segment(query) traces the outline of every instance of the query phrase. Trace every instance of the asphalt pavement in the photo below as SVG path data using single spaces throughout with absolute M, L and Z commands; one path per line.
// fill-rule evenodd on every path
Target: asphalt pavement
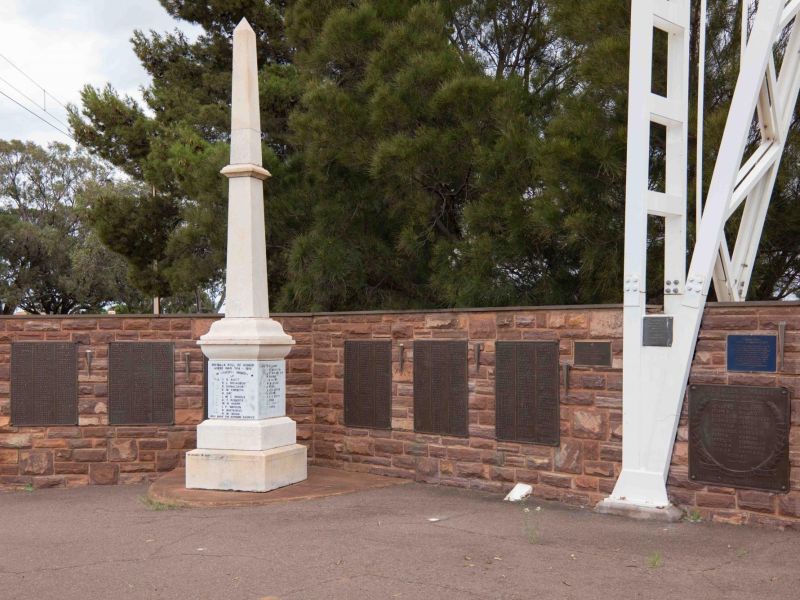
M 681 599 L 788 599 L 800 597 L 800 533 L 760 528 L 685 522 L 670 524 L 633 521 L 547 503 L 510 504 L 495 495 L 423 484 L 411 484 L 324 498 L 241 508 L 176 508 L 146 500 L 145 486 L 90 487 L 0 493 L 0 599 L 191 599 L 236 600 L 391 599 Z

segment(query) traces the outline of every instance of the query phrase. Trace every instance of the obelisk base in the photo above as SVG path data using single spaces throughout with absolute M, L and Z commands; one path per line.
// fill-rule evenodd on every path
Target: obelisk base
M 265 492 L 305 480 L 307 476 L 307 448 L 296 443 L 267 450 L 252 451 L 242 450 L 197 449 L 186 453 L 186 488 L 200 489 Z

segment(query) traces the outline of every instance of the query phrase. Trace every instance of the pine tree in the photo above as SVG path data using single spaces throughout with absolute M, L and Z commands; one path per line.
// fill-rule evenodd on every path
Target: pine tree
M 137 185 L 95 188 L 89 206 L 93 222 L 105 242 L 128 260 L 136 287 L 153 296 L 196 295 L 200 290 L 218 288 L 224 278 L 227 205 L 227 184 L 218 171 L 228 162 L 230 117 L 231 37 L 234 26 L 246 15 L 258 36 L 262 122 L 265 166 L 273 173 L 275 184 L 267 183 L 268 251 L 270 255 L 270 285 L 277 291 L 283 284 L 286 249 L 305 213 L 304 195 L 292 186 L 300 165 L 294 158 L 287 130 L 288 114 L 299 95 L 299 78 L 291 63 L 292 51 L 284 36 L 283 15 L 286 2 L 216 0 L 211 2 L 162 0 L 162 5 L 177 18 L 201 25 L 205 32 L 192 43 L 181 33 L 134 32 L 133 48 L 152 80 L 144 92 L 145 107 L 108 86 L 101 90 L 87 85 L 82 92 L 82 106 L 71 110 L 70 123 L 78 141 L 128 174 Z

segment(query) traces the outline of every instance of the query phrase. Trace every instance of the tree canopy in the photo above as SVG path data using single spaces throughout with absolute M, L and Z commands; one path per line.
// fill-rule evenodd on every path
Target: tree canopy
M 132 47 L 151 77 L 142 105 L 110 88 L 84 87 L 81 107 L 73 107 L 69 121 L 78 140 L 130 176 L 130 183 L 95 187 L 86 206 L 98 237 L 127 260 L 136 287 L 150 295 L 183 295 L 220 286 L 224 275 L 226 184 L 217 171 L 227 163 L 232 29 L 245 16 L 258 35 L 264 163 L 274 176 L 265 185 L 270 294 L 280 310 L 312 310 L 618 302 L 621 298 L 630 5 L 616 0 L 292 0 L 160 0 L 173 16 L 200 25 L 205 32 L 192 42 L 181 33 L 135 32 Z M 794 168 L 800 152 L 794 122 L 765 232 L 750 298 L 786 297 L 800 290 L 800 190 Z M 726 117 L 738 67 L 738 1 L 710 1 L 705 165 L 710 169 Z M 649 245 L 656 251 L 663 243 L 663 229 L 653 226 Z M 657 302 L 660 285 L 653 285 L 650 298 Z M 651 269 L 661 266 L 654 251 Z
M 109 177 L 109 169 L 82 151 L 74 151 L 64 144 L 52 144 L 46 150 L 34 144 L 17 141 L 0 141 L 0 314 L 11 314 L 18 308 L 34 314 L 66 314 L 78 312 L 98 312 L 109 302 L 134 301 L 139 294 L 128 284 L 125 261 L 105 247 L 96 234 L 80 217 L 80 195 L 86 187 Z

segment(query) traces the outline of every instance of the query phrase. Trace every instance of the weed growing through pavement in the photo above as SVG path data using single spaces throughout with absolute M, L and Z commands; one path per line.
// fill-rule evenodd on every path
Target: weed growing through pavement
M 22 489 L 26 492 L 33 492 L 34 490 L 34 489 L 33 485 L 29 483 L 30 484 L 26 484 Z
M 524 532 L 530 544 L 538 544 L 540 540 L 540 533 L 537 518 L 539 514 L 542 510 L 541 506 L 537 506 L 533 509 L 527 506 L 523 507 Z
M 647 560 L 649 568 L 659 568 L 663 566 L 663 560 L 661 552 L 655 551 L 649 555 Z
M 702 516 L 698 509 L 692 509 L 686 516 L 686 521 L 693 523 L 698 523 L 702 522 Z
M 178 504 L 167 502 L 161 502 L 144 495 L 139 497 L 139 502 L 144 505 L 147 509 L 155 511 L 159 511 L 172 510 L 179 508 Z

